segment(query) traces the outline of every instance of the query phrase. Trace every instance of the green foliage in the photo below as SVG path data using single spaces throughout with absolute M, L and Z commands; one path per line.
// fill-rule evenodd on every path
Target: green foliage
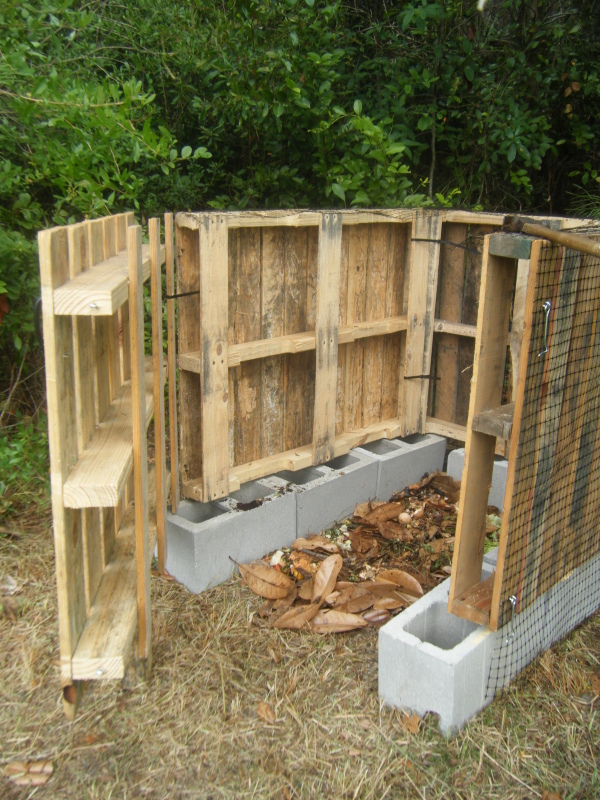
M 36 421 L 20 417 L 12 430 L 0 430 L 0 518 L 7 517 L 20 512 L 32 503 L 36 503 L 42 511 L 49 503 L 47 420 L 45 415 L 40 415 Z

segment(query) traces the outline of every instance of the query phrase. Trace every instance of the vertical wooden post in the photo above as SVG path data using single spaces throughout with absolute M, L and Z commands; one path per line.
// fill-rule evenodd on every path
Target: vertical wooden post
M 228 442 L 229 430 L 228 407 L 228 237 L 226 217 L 215 214 L 203 214 L 200 223 L 200 301 L 201 377 L 203 498 L 204 502 L 227 495 L 229 490 L 228 463 Z
M 448 607 L 452 612 L 454 602 L 462 593 L 480 582 L 485 540 L 485 520 L 492 475 L 496 442 L 495 436 L 472 430 L 473 418 L 479 412 L 496 408 L 501 404 L 508 339 L 508 329 L 515 278 L 516 263 L 513 259 L 489 255 L 489 236 L 484 239 L 483 259 L 473 373 L 473 386 L 471 391 L 463 473 Z
M 409 281 L 408 306 L 408 326 L 406 342 L 406 357 L 403 387 L 404 397 L 405 429 L 404 435 L 424 432 L 426 420 L 432 347 L 442 222 L 441 215 L 435 212 L 418 210 L 414 216 Z
M 167 349 L 168 371 L 168 389 L 170 440 L 171 490 L 171 509 L 173 514 L 177 513 L 179 502 L 179 460 L 177 404 L 176 367 L 175 307 L 175 301 L 173 297 L 175 293 L 174 269 L 173 234 L 173 214 L 168 212 L 165 216 L 165 253 L 166 281 L 167 303 Z
M 54 316 L 53 291 L 69 279 L 67 234 L 65 228 L 42 231 L 38 234 L 39 257 L 41 281 L 48 418 L 48 434 L 50 454 L 50 478 L 55 550 L 56 576 L 59 616 L 60 671 L 63 688 L 72 685 L 71 659 L 86 620 L 86 599 L 80 512 L 63 506 L 63 485 L 78 457 L 75 397 L 73 357 L 73 333 L 71 316 Z M 65 711 L 70 704 L 67 698 L 65 702 Z
M 138 609 L 138 656 L 144 665 L 143 669 L 147 673 L 151 667 L 150 569 L 148 503 L 147 445 L 146 434 L 144 344 L 143 295 L 143 280 L 141 246 L 141 227 L 132 225 L 127 231 L 128 245 L 129 280 L 129 301 L 131 344 L 131 381 L 133 448 L 134 496 L 135 506 L 137 599 Z
M 316 357 L 316 372 L 313 441 L 313 459 L 316 464 L 327 462 L 334 457 L 338 347 L 339 297 L 341 254 L 342 214 L 324 213 L 321 217 L 319 231 L 319 256 L 317 280 Z
M 153 393 L 154 403 L 155 474 L 158 571 L 162 574 L 165 568 L 166 477 L 164 391 L 164 372 L 161 275 L 160 242 L 160 220 L 152 217 L 149 222 L 152 320 Z

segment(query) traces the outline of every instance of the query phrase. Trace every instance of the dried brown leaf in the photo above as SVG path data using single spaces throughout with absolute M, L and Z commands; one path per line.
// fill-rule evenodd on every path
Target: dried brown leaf
M 379 523 L 377 527 L 381 535 L 388 540 L 409 541 L 413 539 L 413 533 L 410 528 L 407 528 L 406 525 L 402 525 L 397 522 L 389 521 Z
M 273 567 L 260 563 L 254 563 L 250 564 L 237 564 L 241 575 L 244 581 L 252 591 L 258 595 L 267 599 L 278 599 L 286 596 L 293 585 L 293 581 L 290 578 Z
M 376 599 L 377 601 L 377 596 L 365 589 L 356 588 L 343 599 L 340 597 L 341 602 L 335 604 L 336 610 L 349 613 L 359 613 L 366 610 L 375 604 Z
M 311 600 L 312 596 L 314 577 L 310 577 L 302 582 L 298 589 L 298 597 L 303 600 Z
M 596 694 L 600 694 L 600 674 L 594 673 L 590 676 L 590 680 L 592 691 Z
M 278 599 L 274 601 L 273 605 L 273 609 L 276 610 L 286 609 L 292 606 L 296 599 L 298 594 L 298 590 L 296 584 L 292 584 L 286 596 Z
M 389 595 L 391 596 L 384 596 L 377 599 L 373 606 L 374 609 L 381 610 L 393 610 L 404 607 L 408 604 L 405 598 L 399 595 L 395 596 Z
M 409 593 L 421 596 L 423 595 L 423 589 L 419 581 L 405 571 L 397 569 L 383 570 L 377 577 L 379 581 L 388 581 L 395 584 Z
M 281 629 L 287 629 L 298 630 L 305 627 L 308 627 L 308 623 L 315 617 L 320 607 L 320 603 L 312 603 L 314 604 L 295 606 L 287 611 L 273 623 L 273 627 Z
M 369 551 L 372 546 L 374 541 L 372 535 L 360 527 L 353 530 L 350 534 L 350 542 L 353 551 L 359 554 L 363 554 Z
M 257 716 L 265 722 L 269 724 L 274 724 L 276 721 L 276 716 L 275 712 L 271 706 L 267 703 L 263 701 L 258 706 L 256 710 Z
M 369 623 L 360 616 L 334 610 L 329 611 L 320 611 L 316 614 L 311 623 L 311 629 L 317 633 L 321 634 L 345 632 L 364 627 Z
M 386 622 L 391 619 L 391 615 L 388 610 L 382 609 L 371 609 L 362 615 L 365 620 L 371 625 L 375 626 L 384 624 Z
M 552 792 L 544 791 L 541 796 L 541 800 L 561 800 L 561 793 L 559 792 Z
M 385 503 L 375 508 L 362 517 L 362 523 L 376 527 L 379 523 L 388 521 L 393 519 L 397 519 L 400 514 L 404 511 L 404 504 L 392 502 L 393 503 Z
M 412 715 L 406 716 L 402 719 L 402 723 L 405 729 L 410 733 L 415 734 L 418 732 L 421 721 L 421 719 L 418 715 L 413 713 Z
M 337 578 L 343 563 L 341 555 L 336 554 L 326 558 L 321 564 L 313 579 L 312 602 L 320 602 L 321 598 L 325 597 L 330 594 L 335 586 Z
M 374 509 L 385 504 L 383 501 L 368 501 L 360 504 L 355 507 L 354 516 L 358 518 L 362 518 L 363 517 Z
M 340 553 L 339 548 L 336 543 L 331 541 L 322 535 L 317 535 L 307 538 L 301 537 L 295 540 L 291 547 L 292 550 L 322 550 L 331 553 Z
M 52 762 L 44 760 L 38 761 L 14 761 L 7 764 L 4 769 L 6 777 L 14 784 L 20 786 L 39 786 L 44 784 L 48 781 L 52 774 L 54 769 Z

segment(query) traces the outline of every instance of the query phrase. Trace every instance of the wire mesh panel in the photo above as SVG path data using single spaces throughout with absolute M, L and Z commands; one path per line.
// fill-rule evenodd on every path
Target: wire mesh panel
M 490 692 L 500 685 L 507 671 L 514 675 L 522 659 L 520 641 L 530 657 L 561 637 L 581 618 L 581 610 L 600 582 L 600 569 L 592 559 L 600 550 L 600 259 L 546 243 L 540 247 L 538 264 L 532 263 L 528 302 L 531 325 L 526 372 L 521 374 L 521 403 L 517 397 L 512 443 L 519 443 L 514 464 L 514 483 L 509 502 L 505 505 L 504 540 L 499 557 L 496 602 L 498 626 L 507 626 L 508 635 L 499 639 L 490 677 Z M 571 579 L 556 604 L 549 601 L 548 591 L 579 567 L 579 572 Z M 520 619 L 519 614 L 526 609 L 531 611 Z

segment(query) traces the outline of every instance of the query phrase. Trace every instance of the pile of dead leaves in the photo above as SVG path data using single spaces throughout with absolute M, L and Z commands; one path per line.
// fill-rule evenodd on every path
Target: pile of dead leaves
M 243 579 L 252 591 L 266 600 L 258 612 L 257 624 L 297 630 L 305 629 L 320 633 L 344 632 L 372 625 L 381 625 L 448 576 L 456 522 L 456 507 L 460 485 L 449 476 L 442 473 L 434 473 L 385 502 L 371 502 L 358 505 L 351 520 L 315 536 L 297 539 L 291 548 L 279 550 L 266 560 L 238 566 Z

